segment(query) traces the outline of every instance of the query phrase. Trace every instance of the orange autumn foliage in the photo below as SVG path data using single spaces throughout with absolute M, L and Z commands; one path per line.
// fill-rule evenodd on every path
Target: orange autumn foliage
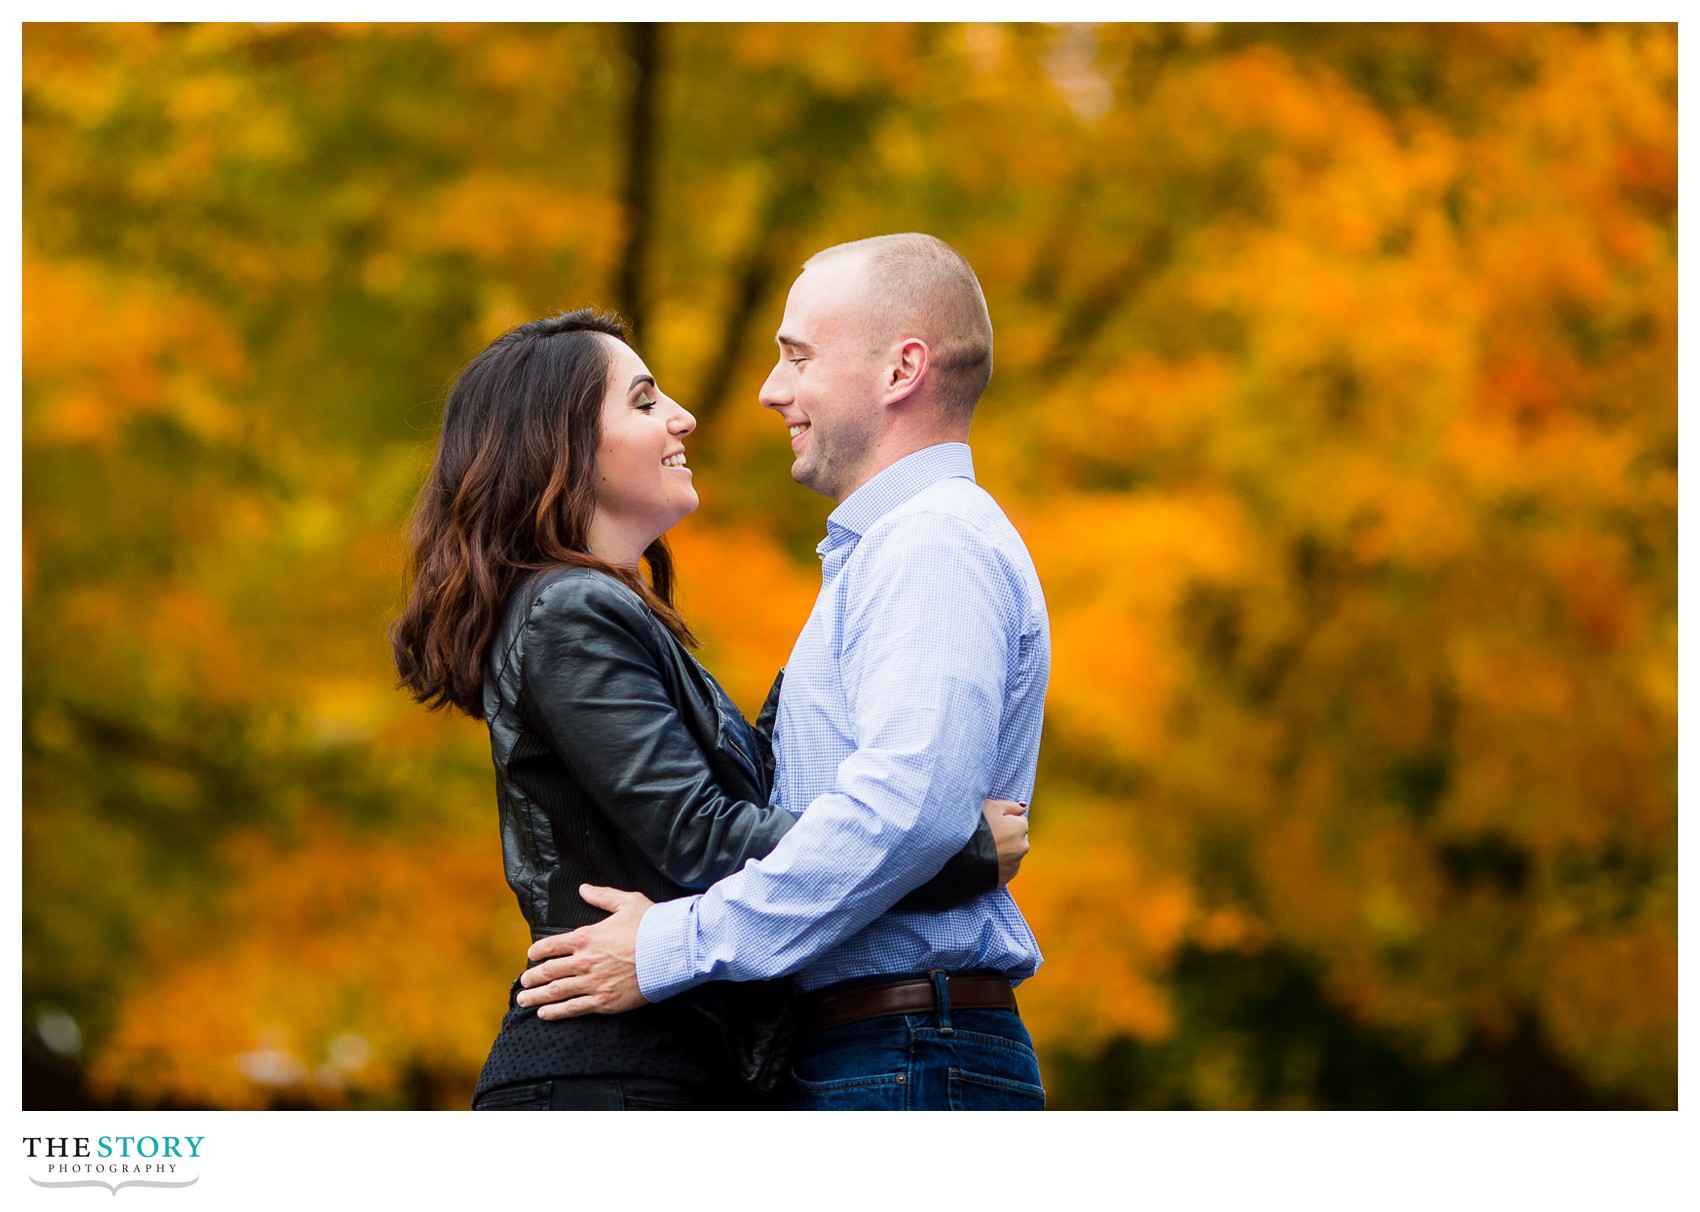
M 1052 614 L 1054 660 L 1030 858 L 1014 887 L 1047 960 L 1021 994 L 1056 1106 L 1674 1105 L 1676 1061 L 1676 37 L 1675 26 L 842 25 L 811 39 L 769 24 L 655 26 L 652 51 L 623 26 L 26 25 L 23 35 L 23 829 L 26 1104 L 61 1080 L 96 1102 L 247 1107 L 464 1105 L 525 937 L 501 876 L 486 736 L 476 721 L 427 713 L 396 689 L 384 631 L 401 603 L 404 517 L 428 465 L 443 389 L 469 356 L 509 324 L 586 303 L 626 312 L 648 364 L 700 421 L 690 446 L 704 507 L 670 536 L 703 661 L 753 713 L 813 600 L 825 503 L 792 484 L 780 427 L 756 401 L 789 280 L 809 252 L 875 231 L 934 230 L 977 266 L 997 328 L 996 373 L 974 424 L 975 467 L 1031 545 Z M 39 1024 L 74 1019 L 80 1046 Z

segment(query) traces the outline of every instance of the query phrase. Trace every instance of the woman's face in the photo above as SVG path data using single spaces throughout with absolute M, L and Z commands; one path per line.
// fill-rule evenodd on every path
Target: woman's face
M 699 506 L 690 469 L 685 466 L 684 438 L 696 428 L 694 417 L 659 389 L 645 364 L 631 348 L 613 337 L 601 336 L 612 350 L 611 366 L 602 407 L 602 434 L 597 460 L 596 513 L 603 527 L 613 527 L 640 550 Z

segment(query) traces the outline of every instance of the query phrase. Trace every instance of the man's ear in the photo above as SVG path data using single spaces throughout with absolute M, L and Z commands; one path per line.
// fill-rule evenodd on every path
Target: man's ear
M 885 387 L 885 405 L 895 404 L 910 397 L 919 387 L 930 368 L 930 352 L 924 340 L 918 337 L 906 337 L 900 341 L 888 366 Z

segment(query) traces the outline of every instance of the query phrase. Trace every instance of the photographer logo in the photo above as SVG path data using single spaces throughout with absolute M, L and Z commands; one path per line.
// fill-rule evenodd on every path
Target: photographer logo
M 182 1135 L 103 1135 L 95 1137 L 73 1136 L 28 1136 L 21 1138 L 31 1183 L 42 1188 L 101 1187 L 115 1195 L 126 1187 L 185 1188 L 199 1181 L 198 1167 L 205 1137 Z

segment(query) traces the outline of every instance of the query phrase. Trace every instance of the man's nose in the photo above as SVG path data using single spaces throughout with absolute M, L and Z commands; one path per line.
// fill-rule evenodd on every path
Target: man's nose
M 791 400 L 791 392 L 780 382 L 783 364 L 777 364 L 764 382 L 758 394 L 758 400 L 766 408 L 784 408 Z

